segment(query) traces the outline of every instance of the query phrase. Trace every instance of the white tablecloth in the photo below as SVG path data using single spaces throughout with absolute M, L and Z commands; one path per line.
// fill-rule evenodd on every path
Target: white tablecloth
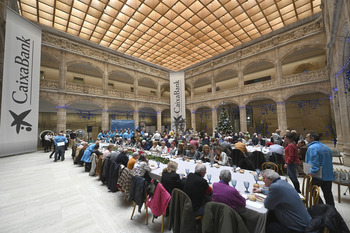
M 222 169 L 227 169 L 231 171 L 232 179 L 237 180 L 236 189 L 241 192 L 242 196 L 247 197 L 252 193 L 253 185 L 255 182 L 253 174 L 252 176 L 252 171 L 246 170 L 243 174 L 239 172 L 233 172 L 232 167 L 224 166 L 220 166 L 218 169 L 215 164 L 211 168 L 210 163 L 203 163 L 207 167 L 207 172 L 204 178 L 208 180 L 207 175 L 210 174 L 212 175 L 211 182 L 211 186 L 215 182 L 219 182 L 219 174 Z M 267 210 L 264 206 L 262 202 L 253 202 L 247 199 L 246 204 L 246 208 L 250 210 L 248 214 L 257 215 L 254 218 L 254 222 L 247 224 L 254 224 L 255 228 L 254 233 L 264 233 L 265 231 L 266 220 L 267 214 Z M 178 158 L 174 159 L 170 159 L 178 162 L 178 168 L 177 173 L 186 175 L 185 169 L 189 169 L 193 173 L 196 165 L 193 160 L 188 161 L 183 161 L 182 158 Z M 149 162 L 152 168 L 151 177 L 160 181 L 163 169 L 168 165 L 160 163 L 159 169 L 155 160 L 150 160 Z M 245 193 L 244 181 L 248 181 L 250 184 L 248 190 L 251 193 Z M 258 181 L 258 184 L 263 184 L 263 181 Z

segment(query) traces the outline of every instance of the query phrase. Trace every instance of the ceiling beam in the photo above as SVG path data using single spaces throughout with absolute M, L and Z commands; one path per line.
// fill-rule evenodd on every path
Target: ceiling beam
M 78 37 L 80 35 L 83 25 L 86 19 L 87 13 L 91 5 L 92 1 L 93 0 L 90 0 L 86 11 L 84 15 L 84 18 L 83 18 L 81 26 L 77 35 Z M 73 0 L 72 3 L 74 2 Z
M 74 3 L 74 1 L 71 2 L 70 10 L 67 21 L 66 29 L 66 33 L 67 32 L 70 20 L 71 16 Z M 56 3 L 56 1 L 58 0 L 55 0 L 55 5 Z M 79 36 L 79 33 L 76 35 Z

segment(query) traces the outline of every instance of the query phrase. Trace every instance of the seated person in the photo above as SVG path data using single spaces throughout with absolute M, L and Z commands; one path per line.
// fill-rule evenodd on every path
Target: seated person
M 193 145 L 191 145 L 190 144 L 189 149 L 186 154 L 186 158 L 187 157 L 190 159 L 199 159 L 200 156 L 198 151 L 197 151 Z
M 103 161 L 110 153 L 111 155 L 112 149 L 113 151 L 114 146 L 115 145 L 112 144 L 108 145 L 107 150 L 106 149 L 103 153 L 103 158 L 102 156 Z
M 158 144 L 158 141 L 153 141 L 153 145 L 150 149 L 151 152 L 153 153 L 157 153 L 157 155 L 160 151 L 160 148 Z
M 150 148 L 150 147 L 149 143 L 145 140 L 143 139 L 141 142 L 140 146 L 142 150 L 149 150 Z
M 214 162 L 215 162 L 221 165 L 225 166 L 229 165 L 228 161 L 228 157 L 226 153 L 221 150 L 223 149 L 219 146 L 216 146 L 215 149 Z
M 220 181 L 213 184 L 213 188 L 212 201 L 217 202 L 223 203 L 231 207 L 232 207 L 236 212 L 239 206 L 243 207 L 246 205 L 246 201 L 235 188 L 230 186 L 229 183 L 231 180 L 231 173 L 229 170 L 223 169 L 225 170 L 221 170 L 219 178 L 220 178 Z
M 183 189 L 183 183 L 181 179 L 180 178 L 179 174 L 176 173 L 177 167 L 178 169 L 178 164 L 174 161 L 170 161 L 167 166 L 168 167 L 164 169 L 162 173 L 161 182 L 164 187 L 168 192 L 171 195 L 174 188 L 177 188 L 181 190 Z
M 199 159 L 203 161 L 204 162 L 210 162 L 210 161 L 212 157 L 212 156 L 209 145 L 205 144 L 203 147 L 203 151 L 201 152 L 200 157 Z
M 121 153 L 117 156 L 116 161 L 117 164 L 121 164 L 125 166 L 126 168 L 129 160 L 128 154 L 127 156 L 128 153 L 128 150 L 127 149 L 123 149 Z
M 163 154 L 168 154 L 168 146 L 167 148 L 166 143 L 163 139 L 163 141 L 161 141 L 161 146 L 159 148 L 160 153 Z
M 138 152 L 135 152 L 132 154 L 132 158 L 130 158 L 127 164 L 127 168 L 131 170 L 133 170 L 133 168 L 138 159 L 139 155 Z
M 175 155 L 180 156 L 182 156 L 186 154 L 186 149 L 185 151 L 184 144 L 183 143 L 179 143 L 178 146 L 177 154 Z
M 138 160 L 135 164 L 132 171 L 135 176 L 140 176 L 145 178 L 147 182 L 149 182 L 150 184 L 151 179 L 148 172 L 152 171 L 149 165 L 149 161 L 146 155 L 144 153 L 140 155 Z
M 176 148 L 176 144 L 174 140 L 171 144 L 170 148 L 169 149 L 169 155 L 173 156 L 177 154 L 177 150 L 179 149 Z
M 235 149 L 238 149 L 244 153 L 242 154 L 246 154 L 247 153 L 247 149 L 245 144 L 243 142 L 242 144 L 242 139 L 238 138 L 237 141 L 238 142 L 234 144 Z
M 253 137 L 252 141 L 253 143 L 253 145 L 259 145 L 264 146 L 266 145 L 266 141 L 262 138 L 261 134 L 258 134 L 257 137 Z
M 197 164 L 195 168 L 195 173 L 190 173 L 185 181 L 183 190 L 190 198 L 192 203 L 192 207 L 196 217 L 204 214 L 204 207 L 207 202 L 211 200 L 211 197 L 212 189 L 208 184 L 208 183 L 203 177 L 205 176 L 206 172 L 206 166 L 203 164 Z
M 265 186 L 269 188 L 269 190 L 259 189 L 253 188 L 253 192 L 260 192 L 268 195 L 267 196 L 264 202 L 264 206 L 269 210 L 267 218 L 266 228 L 266 232 L 271 233 L 279 233 L 304 232 L 307 225 L 311 218 L 304 205 L 299 195 L 293 186 L 282 180 L 280 178 L 279 174 L 274 171 L 270 169 L 263 170 L 263 181 L 265 182 Z
M 283 141 L 277 140 L 276 139 L 275 144 L 274 144 L 269 147 L 269 152 L 267 154 L 266 159 L 267 161 L 271 161 L 272 153 L 274 152 L 275 153 L 282 155 L 284 155 L 284 148 L 285 147 L 281 146 L 282 142 Z M 272 158 L 272 159 L 276 159 L 277 158 Z M 275 161 L 272 160 L 274 163 Z
M 243 142 L 246 146 L 254 144 L 252 143 L 252 139 L 248 138 L 250 137 L 246 135 L 246 137 L 245 135 L 243 140 L 242 138 L 242 144 Z

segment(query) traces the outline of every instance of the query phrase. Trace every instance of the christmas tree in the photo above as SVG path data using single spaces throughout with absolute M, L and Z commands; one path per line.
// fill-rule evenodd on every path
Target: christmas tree
M 231 133 L 233 132 L 233 128 L 231 123 L 230 120 L 228 113 L 224 105 L 223 103 L 219 118 L 218 127 L 218 131 L 220 132 L 227 133 Z

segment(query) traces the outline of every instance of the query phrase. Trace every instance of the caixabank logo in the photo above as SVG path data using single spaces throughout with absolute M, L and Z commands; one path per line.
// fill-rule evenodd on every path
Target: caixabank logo
M 28 132 L 32 130 L 32 124 L 28 122 L 28 116 L 32 109 L 23 111 L 23 107 L 28 109 L 28 105 L 31 106 L 32 102 L 32 91 L 31 87 L 32 81 L 32 76 L 33 51 L 34 43 L 29 39 L 22 36 L 20 37 L 16 37 L 16 39 L 19 43 L 19 47 L 20 49 L 17 55 L 14 59 L 14 63 L 16 68 L 18 72 L 17 78 L 15 79 L 11 96 L 14 103 L 12 110 L 8 110 L 13 119 L 11 127 L 15 126 L 16 133 L 18 134 L 24 129 Z
M 28 115 L 31 111 L 32 110 L 28 110 L 23 112 L 19 114 L 14 113 L 13 111 L 9 110 L 9 111 L 13 118 L 13 123 L 12 121 L 11 126 L 16 126 L 16 133 L 19 134 L 21 129 L 22 131 L 25 127 L 23 126 L 26 126 L 26 131 L 31 131 L 32 129 L 32 125 L 24 120 Z

